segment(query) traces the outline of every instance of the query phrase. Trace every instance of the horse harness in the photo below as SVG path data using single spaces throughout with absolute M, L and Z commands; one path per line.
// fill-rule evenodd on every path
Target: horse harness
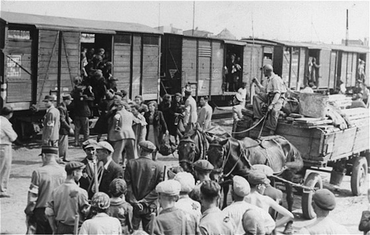
M 241 142 L 242 141 L 236 140 L 238 141 L 240 146 L 241 146 L 241 150 L 237 160 L 229 172 L 226 174 L 223 173 L 225 166 L 229 159 L 231 154 L 231 141 L 229 141 L 228 140 L 229 150 L 226 157 L 225 155 L 226 147 L 225 148 L 218 144 L 213 144 L 213 146 L 223 147 L 222 148 L 222 156 L 223 160 L 221 168 L 216 168 L 212 171 L 214 171 L 218 173 L 222 173 L 222 177 L 225 178 L 227 178 L 234 170 L 238 164 L 241 159 L 241 158 L 243 155 L 248 164 L 251 165 L 249 161 L 245 156 L 246 156 L 245 153 L 247 149 L 253 148 L 261 145 L 259 143 L 256 145 L 245 147 L 244 148 Z

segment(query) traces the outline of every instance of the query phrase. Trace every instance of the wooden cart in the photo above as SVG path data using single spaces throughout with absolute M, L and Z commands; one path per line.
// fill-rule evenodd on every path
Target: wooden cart
M 351 175 L 351 189 L 354 196 L 366 193 L 367 187 L 365 182 L 368 174 L 369 154 L 369 114 L 365 117 L 362 117 L 356 121 L 356 125 L 343 130 L 326 125 L 321 127 L 311 126 L 313 127 L 302 127 L 286 121 L 280 121 L 276 130 L 276 134 L 284 137 L 292 143 L 300 152 L 304 161 L 304 165 L 303 174 L 305 174 L 307 169 L 320 169 L 328 166 L 332 167 L 330 183 L 339 186 L 344 175 Z M 316 217 L 311 205 L 313 190 L 303 190 L 302 201 L 302 210 L 305 218 L 310 219 Z M 313 188 L 322 188 L 323 184 L 320 175 L 315 172 L 311 172 L 305 179 L 304 185 Z M 250 137 L 257 138 L 260 131 L 260 126 L 250 131 Z M 268 135 L 268 130 L 262 130 L 262 136 Z

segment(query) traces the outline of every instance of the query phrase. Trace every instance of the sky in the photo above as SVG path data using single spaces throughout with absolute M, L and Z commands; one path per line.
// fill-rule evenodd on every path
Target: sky
M 346 34 L 346 8 L 349 12 L 349 39 L 359 39 L 363 41 L 365 37 L 369 38 L 369 1 L 221 1 L 110 1 L 35 1 L 1 0 L 1 10 L 15 12 L 100 20 L 141 23 L 153 27 L 160 25 L 168 25 L 185 30 L 192 29 L 193 25 L 193 9 L 194 13 L 195 27 L 217 34 L 225 28 L 229 29 L 237 38 L 254 36 L 259 38 L 298 41 L 309 41 L 339 44 Z

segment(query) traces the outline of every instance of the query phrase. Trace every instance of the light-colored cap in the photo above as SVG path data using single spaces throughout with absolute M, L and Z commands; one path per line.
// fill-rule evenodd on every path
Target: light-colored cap
M 113 153 L 114 151 L 113 147 L 109 143 L 105 141 L 100 141 L 102 142 L 98 142 L 95 146 L 97 150 L 100 149 L 105 149 L 109 151 L 111 152 L 109 153 Z
M 244 197 L 248 195 L 250 192 L 250 186 L 248 182 L 245 178 L 236 175 L 236 176 L 233 177 L 233 190 L 236 195 L 240 197 Z
M 174 180 L 178 181 L 181 185 L 181 192 L 185 192 L 187 193 L 191 191 L 195 186 L 195 180 L 192 174 L 191 174 L 187 172 L 180 172 L 175 175 Z
M 160 182 L 156 187 L 156 189 L 157 193 L 164 194 L 171 196 L 174 196 L 179 195 L 179 194 L 181 190 L 181 185 L 178 181 L 174 180 L 165 180 L 167 181 Z

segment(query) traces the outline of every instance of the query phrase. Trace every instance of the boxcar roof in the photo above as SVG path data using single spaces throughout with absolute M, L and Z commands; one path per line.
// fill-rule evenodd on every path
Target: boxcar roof
M 241 39 L 249 43 L 253 42 L 257 44 L 278 45 L 297 47 L 304 47 L 310 49 L 321 49 L 334 50 L 338 50 L 347 52 L 364 53 L 369 53 L 369 47 L 365 46 L 349 46 L 333 44 L 316 43 L 306 42 L 296 42 L 280 40 L 275 40 L 261 39 L 257 38 L 255 39 L 245 38 Z
M 136 23 L 102 21 L 82 19 L 61 17 L 20 13 L 10 12 L 1 11 L 0 18 L 9 23 L 27 25 L 34 25 L 39 28 L 59 29 L 86 32 L 105 32 L 109 33 L 122 32 L 134 32 L 141 33 L 158 34 L 162 34 L 161 32 L 151 27 L 144 25 Z

